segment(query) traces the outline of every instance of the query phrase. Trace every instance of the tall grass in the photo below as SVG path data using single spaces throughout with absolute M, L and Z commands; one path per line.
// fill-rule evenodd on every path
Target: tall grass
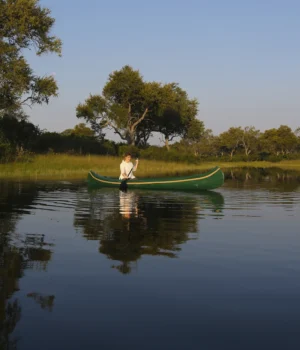
M 0 178 L 17 179 L 85 179 L 89 170 L 93 170 L 103 175 L 116 177 L 119 176 L 119 170 L 120 158 L 104 156 L 83 156 L 61 155 L 38 155 L 33 158 L 31 162 L 21 163 L 0 164 Z M 283 161 L 278 163 L 264 162 L 217 162 L 206 162 L 199 165 L 195 165 L 182 163 L 168 163 L 160 161 L 141 160 L 136 175 L 140 177 L 163 176 L 167 176 L 194 173 L 198 171 L 203 171 L 218 165 L 222 168 L 245 167 L 279 167 L 283 169 L 300 169 L 300 161 Z

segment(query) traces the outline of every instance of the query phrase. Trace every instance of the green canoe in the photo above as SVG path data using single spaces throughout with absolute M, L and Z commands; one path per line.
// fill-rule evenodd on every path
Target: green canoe
M 127 181 L 128 188 L 152 189 L 173 190 L 211 190 L 219 187 L 223 185 L 224 181 L 224 175 L 222 171 L 219 167 L 216 167 L 205 173 L 188 176 L 177 177 L 153 178 L 144 178 L 132 179 Z M 99 175 L 91 170 L 88 175 L 88 185 L 94 187 L 119 187 L 121 181 L 117 178 L 113 178 Z

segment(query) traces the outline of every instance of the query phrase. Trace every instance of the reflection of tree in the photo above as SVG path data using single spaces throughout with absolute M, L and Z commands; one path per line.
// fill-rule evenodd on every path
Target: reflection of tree
M 53 246 L 53 244 L 46 243 L 44 240 L 45 238 L 43 234 L 26 234 L 24 245 L 20 250 L 23 256 L 23 267 L 32 269 L 41 270 L 46 270 L 48 263 L 51 259 L 52 254 L 51 250 L 44 248 L 46 247 Z
M 16 349 L 17 347 L 17 340 L 19 339 L 15 339 L 11 340 L 9 336 L 14 330 L 16 326 L 16 325 L 20 319 L 21 313 L 21 309 L 19 305 L 17 300 L 13 301 L 15 302 L 8 302 L 4 311 L 1 310 L 0 317 L 1 326 L 0 329 L 0 349 Z
M 27 235 L 24 242 L 20 241 L 16 238 L 15 231 L 16 224 L 23 214 L 28 213 L 28 209 L 32 204 L 38 193 L 37 189 L 35 185 L 23 185 L 16 183 L 4 183 L 0 182 L 0 349 L 15 349 L 17 345 L 17 339 L 11 339 L 11 335 L 21 315 L 21 308 L 17 300 L 12 299 L 14 292 L 19 290 L 18 282 L 24 273 L 24 269 L 41 265 L 44 269 L 51 258 L 51 251 L 43 248 L 49 245 L 44 242 L 44 235 Z
M 239 187 L 244 186 L 248 188 L 257 188 L 258 186 L 261 188 L 276 191 L 292 192 L 296 190 L 300 185 L 300 172 L 293 170 L 284 170 L 279 168 L 273 167 L 275 168 L 238 168 L 226 169 L 224 170 L 225 180 L 225 186 L 230 187 L 234 187 L 238 184 Z
M 9 336 L 14 329 L 16 324 L 20 317 L 20 307 L 18 306 L 18 302 L 16 299 L 12 304 L 11 302 L 7 303 L 6 300 L 11 297 L 14 292 L 18 290 L 18 280 L 22 275 L 22 261 L 21 257 L 18 253 L 18 250 L 11 248 L 1 246 L 1 250 L 0 254 L 1 258 L 0 275 L 0 339 L 1 349 L 11 348 L 12 344 L 9 340 Z
M 102 190 L 91 192 L 90 201 L 82 201 L 75 214 L 75 226 L 83 228 L 83 235 L 88 239 L 101 241 L 99 251 L 113 260 L 120 261 L 121 265 L 113 266 L 123 273 L 128 273 L 132 270 L 130 263 L 135 262 L 144 255 L 151 255 L 175 258 L 182 244 L 192 238 L 191 233 L 198 233 L 198 216 L 199 204 L 203 207 L 208 207 L 213 210 L 217 207 L 221 207 L 224 199 L 219 193 L 207 192 L 202 195 L 193 195 L 183 194 L 171 196 L 162 192 L 128 191 L 127 193 L 120 192 L 119 196 L 116 196 L 116 191 Z M 85 211 L 82 206 L 88 206 Z
M 39 293 L 31 293 L 27 294 L 27 297 L 32 298 L 36 303 L 40 305 L 42 309 L 47 309 L 48 311 L 52 311 L 55 297 L 54 295 L 43 295 Z

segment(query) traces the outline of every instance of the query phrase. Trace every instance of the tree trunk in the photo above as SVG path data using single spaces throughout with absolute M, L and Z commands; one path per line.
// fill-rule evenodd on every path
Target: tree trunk
M 170 147 L 169 145 L 169 141 L 168 137 L 165 137 L 165 145 L 168 151 L 169 151 Z
M 133 138 L 131 135 L 127 135 L 126 140 L 128 145 L 130 146 L 134 146 L 135 144 L 134 136 Z
M 135 142 L 134 139 L 132 139 L 130 144 L 131 146 L 135 146 Z
M 132 129 L 128 129 L 130 130 L 127 130 L 126 139 L 128 145 L 131 146 L 135 146 L 135 133 Z
M 127 141 L 129 145 L 134 146 L 135 146 L 136 136 L 136 129 L 138 125 L 139 124 L 143 121 L 146 116 L 148 112 L 148 108 L 146 108 L 144 112 L 140 118 L 135 122 L 132 125 L 130 122 L 127 128 Z M 130 116 L 131 110 L 131 105 L 129 105 L 129 110 L 128 112 Z

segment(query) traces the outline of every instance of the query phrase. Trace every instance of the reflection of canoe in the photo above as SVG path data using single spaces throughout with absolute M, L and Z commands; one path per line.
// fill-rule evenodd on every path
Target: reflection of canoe
M 127 182 L 129 188 L 155 189 L 174 190 L 209 190 L 217 188 L 223 185 L 224 181 L 224 174 L 218 166 L 205 173 L 181 177 L 155 178 L 133 179 Z M 88 175 L 88 182 L 90 186 L 103 187 L 118 187 L 120 184 L 120 180 L 116 178 L 107 177 L 99 175 L 92 171 L 90 171 Z

